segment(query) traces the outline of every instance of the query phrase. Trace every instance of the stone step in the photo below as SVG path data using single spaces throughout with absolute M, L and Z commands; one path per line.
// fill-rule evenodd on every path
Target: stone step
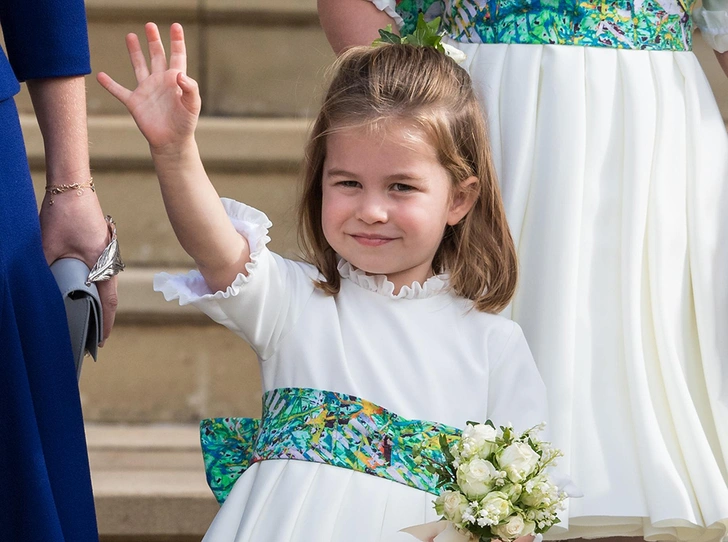
M 199 442 L 197 425 L 114 425 L 87 423 L 86 431 L 100 536 L 103 542 L 137 542 L 148 541 L 188 542 L 200 540 L 219 508 L 206 483 Z
M 266 212 L 274 224 L 271 248 L 289 256 L 295 254 L 296 240 L 295 213 L 298 173 L 309 123 L 308 119 L 267 119 L 201 118 L 197 132 L 201 155 L 213 183 L 221 195 L 243 201 Z M 89 119 L 92 165 L 98 195 L 105 211 L 117 220 L 124 259 L 129 266 L 191 266 L 192 262 L 177 242 L 166 215 L 146 142 L 129 116 L 94 116 Z M 41 200 L 45 183 L 43 169 L 43 142 L 33 115 L 23 115 L 22 122 L 37 195 Z
M 207 170 L 222 171 L 260 171 L 295 172 L 304 155 L 304 147 L 311 120 L 305 119 L 284 118 L 278 119 L 201 117 L 195 135 Z M 116 115 L 92 115 L 88 120 L 91 160 L 93 168 L 119 171 L 140 169 L 153 171 L 149 148 L 146 141 L 128 114 Z M 42 137 L 35 117 L 31 114 L 22 114 L 21 121 L 31 168 L 43 168 L 44 152 Z

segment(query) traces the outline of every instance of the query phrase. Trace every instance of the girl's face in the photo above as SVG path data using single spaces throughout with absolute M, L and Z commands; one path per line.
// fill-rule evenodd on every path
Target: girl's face
M 459 192 L 453 195 L 452 184 L 448 172 L 439 162 L 435 151 L 421 131 L 404 122 L 391 121 L 386 129 L 373 131 L 364 127 L 346 129 L 327 136 L 327 151 L 323 174 L 322 226 L 325 237 L 334 250 L 354 266 L 370 274 L 385 274 L 395 286 L 395 292 L 416 281 L 422 283 L 433 274 L 432 261 L 442 239 L 446 225 L 453 225 L 459 222 L 472 206 L 475 197 Z M 462 182 L 461 187 L 478 181 L 473 177 Z

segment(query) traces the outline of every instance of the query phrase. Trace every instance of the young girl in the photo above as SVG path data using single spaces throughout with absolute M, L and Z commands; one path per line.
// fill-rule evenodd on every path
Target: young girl
M 136 36 L 130 35 L 127 43 L 139 86 L 132 92 L 102 74 L 98 81 L 128 108 L 149 143 L 169 218 L 183 247 L 194 259 L 199 269 L 184 276 L 159 275 L 154 286 L 168 299 L 194 305 L 250 343 L 259 357 L 264 391 L 264 416 L 254 445 L 255 463 L 238 478 L 206 536 L 205 541 L 366 542 L 412 540 L 399 529 L 435 520 L 433 478 L 412 458 L 412 445 L 440 432 L 452 432 L 469 420 L 489 419 L 523 429 L 546 420 L 545 390 L 519 326 L 496 314 L 510 301 L 516 282 L 516 261 L 491 163 L 481 113 L 466 72 L 436 49 L 394 45 L 354 50 L 342 56 L 309 140 L 300 210 L 300 230 L 308 263 L 287 260 L 267 250 L 269 221 L 263 213 L 232 200 L 220 200 L 203 169 L 193 134 L 201 105 L 196 83 L 185 75 L 185 50 L 181 25 L 172 25 L 169 68 L 156 25 L 146 27 L 152 65 L 149 71 Z

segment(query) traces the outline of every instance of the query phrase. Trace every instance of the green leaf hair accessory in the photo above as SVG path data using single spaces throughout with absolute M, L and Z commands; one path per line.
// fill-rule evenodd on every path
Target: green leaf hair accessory
M 371 46 L 379 46 L 387 44 L 406 44 L 423 47 L 431 47 L 443 53 L 451 58 L 458 63 L 462 63 L 466 58 L 465 53 L 450 45 L 442 42 L 443 33 L 439 32 L 441 17 L 436 17 L 431 22 L 426 22 L 422 13 L 420 12 L 414 32 L 406 35 L 400 36 L 393 32 L 391 23 L 384 29 L 379 30 L 380 37 L 373 42 Z

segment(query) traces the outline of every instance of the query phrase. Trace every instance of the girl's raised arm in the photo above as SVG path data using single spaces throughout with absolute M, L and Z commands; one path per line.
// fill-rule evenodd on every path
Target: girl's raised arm
M 103 72 L 98 74 L 99 83 L 126 106 L 149 144 L 166 210 L 176 235 L 183 248 L 195 261 L 207 284 L 213 291 L 224 290 L 240 272 L 245 273 L 245 264 L 251 260 L 248 241 L 237 233 L 227 216 L 216 192 L 203 167 L 194 135 L 201 105 L 197 83 L 186 75 L 186 51 L 182 26 L 176 23 L 170 28 L 171 54 L 168 65 L 158 28 L 154 23 L 148 23 L 145 28 L 151 63 L 147 64 L 136 34 L 128 34 L 126 42 L 138 85 L 133 91 L 120 85 Z

